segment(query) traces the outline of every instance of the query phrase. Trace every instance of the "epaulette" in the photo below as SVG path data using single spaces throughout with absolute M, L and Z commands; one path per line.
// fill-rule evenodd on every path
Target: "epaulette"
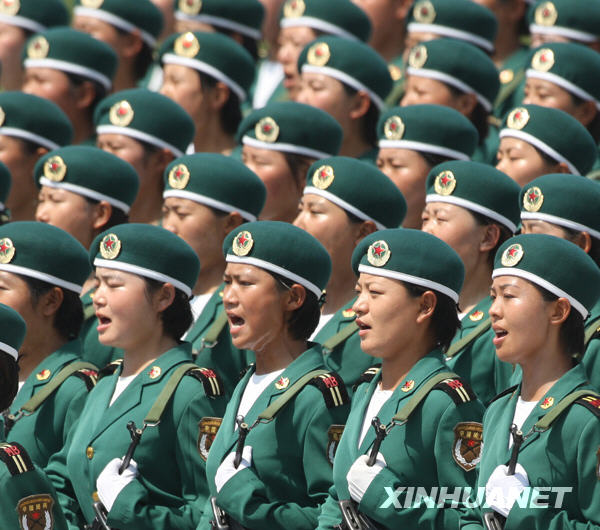
M 598 417 L 600 417 L 600 396 L 591 392 L 590 394 L 581 397 L 574 402 L 581 405 L 582 405 L 589 410 Z
M 111 362 L 105 366 L 99 371 L 97 376 L 97 380 L 99 380 L 106 376 L 114 374 L 117 369 L 122 365 L 124 359 L 118 359 Z
M 339 375 L 334 372 L 331 372 L 319 375 L 310 380 L 309 384 L 314 385 L 322 392 L 327 408 L 334 408 L 346 404 L 350 401 L 345 384 Z
M 9 443 L 0 443 L 0 460 L 2 460 L 7 467 L 11 475 L 16 475 L 25 473 L 34 469 L 34 464 L 25 450 L 21 445 L 15 442 L 11 442 Z
M 476 396 L 468 383 L 459 378 L 450 378 L 444 380 L 433 387 L 433 390 L 441 390 L 447 393 L 457 405 L 469 402 L 475 400 Z
M 186 374 L 194 377 L 202 383 L 207 397 L 212 398 L 218 397 L 223 395 L 223 385 L 221 379 L 214 370 L 208 368 L 198 367 L 189 370 Z
M 246 374 L 255 364 L 256 363 L 250 363 L 250 364 L 240 371 L 238 378 L 238 382 L 241 381 Z
M 488 405 L 501 398 L 509 394 L 511 394 L 518 388 L 518 384 L 508 388 L 503 391 L 497 395 L 490 401 Z
M 86 386 L 88 392 L 92 390 L 95 386 L 97 382 L 99 375 L 98 371 L 88 369 L 77 370 L 73 375 L 83 380 Z
M 371 382 L 374 377 L 378 374 L 381 369 L 381 365 L 378 364 L 371 367 L 361 374 L 359 378 L 353 386 L 353 392 L 363 383 L 367 382 Z

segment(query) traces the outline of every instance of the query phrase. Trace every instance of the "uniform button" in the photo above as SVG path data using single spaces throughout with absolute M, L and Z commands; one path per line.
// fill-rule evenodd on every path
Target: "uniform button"
M 92 494 L 92 498 L 93 502 L 99 502 L 100 499 L 99 498 L 97 491 L 94 491 Z
M 86 454 L 87 458 L 91 460 L 92 459 L 94 455 L 94 451 L 93 447 L 89 446 L 86 450 Z

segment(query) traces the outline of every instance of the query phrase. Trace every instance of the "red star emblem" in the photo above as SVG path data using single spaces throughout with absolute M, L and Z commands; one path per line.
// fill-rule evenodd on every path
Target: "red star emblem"
M 449 177 L 445 175 L 445 176 L 442 177 L 441 180 L 442 185 L 445 186 L 451 181 L 450 177 Z
M 107 239 L 105 243 L 105 245 L 108 249 L 112 249 L 113 245 L 114 245 L 114 241 L 111 239 Z
M 271 125 L 267 124 L 266 123 L 263 127 L 263 132 L 268 133 L 272 130 L 272 129 Z
M 427 16 L 429 12 L 427 7 L 422 7 L 421 9 L 421 13 L 423 16 Z
M 372 249 L 377 256 L 381 256 L 385 251 L 385 249 L 380 245 L 377 246 Z
M 181 168 L 177 168 L 175 174 L 177 178 L 181 178 L 184 174 L 183 170 Z
M 542 404 L 542 405 L 546 406 L 550 404 L 550 400 L 549 398 L 545 398 Z
M 396 123 L 392 122 L 390 125 L 390 129 L 393 131 L 394 131 L 398 128 Z
M 118 110 L 118 114 L 121 116 L 125 115 L 127 112 L 126 108 L 122 106 Z
M 9 248 L 3 240 L 0 247 L 0 252 L 5 253 L 8 249 Z
M 315 51 L 315 53 L 318 57 L 319 56 L 323 55 L 323 52 L 321 48 L 317 48 Z
M 517 248 L 511 248 L 508 252 L 508 254 L 511 256 L 509 257 L 514 257 L 517 253 Z
M 476 442 L 472 440 L 468 440 L 467 442 L 467 446 L 470 447 L 474 447 L 476 444 Z
M 543 12 L 543 16 L 545 17 L 549 17 L 550 15 L 551 14 L 549 9 L 548 8 L 544 8 Z
M 326 170 L 322 170 L 320 174 L 321 178 L 325 179 L 326 177 L 327 179 L 327 172 Z
M 243 246 L 248 240 L 244 235 L 242 232 L 238 238 L 238 243 Z
M 531 191 L 528 196 L 528 198 L 530 202 L 534 202 L 538 197 L 538 195 L 533 191 Z

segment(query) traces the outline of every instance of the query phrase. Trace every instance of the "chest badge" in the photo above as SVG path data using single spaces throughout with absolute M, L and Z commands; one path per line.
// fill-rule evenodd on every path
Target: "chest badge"
M 554 398 L 552 397 L 548 397 L 544 399 L 544 401 L 540 404 L 541 408 L 545 410 L 553 406 L 554 404 Z
M 405 392 L 409 392 L 413 389 L 415 385 L 415 381 L 413 380 L 407 380 L 401 388 L 402 391 Z
M 288 387 L 288 386 L 290 382 L 289 378 L 285 377 L 281 377 L 278 381 L 275 382 L 275 386 L 277 390 L 282 390 Z
M 36 374 L 36 376 L 37 380 L 42 381 L 46 380 L 50 377 L 51 373 L 51 371 L 47 369 L 43 369 L 43 370 Z

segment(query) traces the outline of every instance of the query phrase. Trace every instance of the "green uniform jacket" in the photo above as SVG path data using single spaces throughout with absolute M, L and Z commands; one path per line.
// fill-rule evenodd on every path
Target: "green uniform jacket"
M 60 508 L 55 490 L 48 478 L 43 471 L 33 464 L 25 453 L 13 445 L 3 445 L 0 449 L 3 453 L 0 459 L 0 518 L 0 527 L 4 530 L 35 529 L 43 530 L 52 528 L 56 530 L 67 530 L 67 524 Z M 35 523 L 44 525 L 35 527 Z
M 314 338 L 315 341 L 323 345 L 349 326 L 353 328 L 354 332 L 331 349 L 323 348 L 323 362 L 328 369 L 336 372 L 344 381 L 350 395 L 353 386 L 357 383 L 361 375 L 370 367 L 381 361 L 364 353 L 360 346 L 360 339 L 357 333 L 358 329 L 354 323 L 356 316 L 351 308 L 355 302 L 355 298 L 338 311 L 333 316 Z
M 497 126 L 489 122 L 488 133 L 485 139 L 481 142 L 477 146 L 471 160 L 474 161 L 495 166 L 497 162 L 497 153 L 500 141 L 499 130 Z
M 482 403 L 487 404 L 497 395 L 508 387 L 513 370 L 512 364 L 499 361 L 492 340 L 495 335 L 490 325 L 489 329 L 467 344 L 450 358 L 445 358 L 446 364 L 462 378 L 470 384 L 473 390 Z M 489 318 L 488 312 L 492 302 L 489 296 L 478 303 L 469 314 L 461 320 L 462 329 L 458 331 L 453 340 L 452 344 L 473 332 L 474 329 Z
M 590 382 L 600 391 L 600 323 L 596 321 L 600 318 L 600 299 L 591 310 L 586 324 L 586 333 L 592 333 L 592 325 L 596 329 L 591 339 L 588 343 L 582 361 L 584 367 Z
M 600 482 L 598 476 L 598 449 L 600 445 L 600 419 L 597 408 L 595 413 L 578 404 L 573 404 L 554 421 L 548 430 L 542 433 L 530 431 L 537 421 L 553 409 L 546 405 L 551 401 L 555 407 L 562 398 L 577 390 L 591 389 L 582 366 L 578 365 L 561 377 L 541 400 L 526 420 L 521 429 L 526 438 L 520 449 L 518 461 L 526 471 L 531 487 L 572 487 L 572 492 L 564 494 L 562 508 L 555 508 L 556 493 L 549 493 L 550 508 L 520 507 L 516 502 L 507 518 L 504 530 L 522 529 L 567 530 L 600 528 Z M 509 447 L 509 434 L 520 390 L 520 386 L 516 391 L 501 397 L 491 404 L 484 417 L 484 446 L 479 470 L 478 485 L 484 488 L 491 474 L 498 465 L 507 465 L 511 454 Z M 483 528 L 481 523 L 467 528 Z
M 410 507 L 397 509 L 392 505 L 382 509 L 389 497 L 385 488 L 411 487 L 422 487 L 429 493 L 433 487 L 447 486 L 448 488 L 474 486 L 476 479 L 475 465 L 478 460 L 474 454 L 467 471 L 456 463 L 454 455 L 458 440 L 454 429 L 461 423 L 476 424 L 476 429 L 480 432 L 480 424 L 484 409 L 478 400 L 463 402 L 461 395 L 467 395 L 463 386 L 453 397 L 444 391 L 432 390 L 410 416 L 407 423 L 393 427 L 381 445 L 379 450 L 384 456 L 387 465 L 371 483 L 358 507 L 359 511 L 386 528 L 426 529 L 457 528 L 465 509 L 452 509 L 447 506 L 443 509 L 427 508 L 422 502 L 420 507 Z M 360 455 L 369 454 L 375 438 L 375 430 L 370 428 L 359 448 L 359 439 L 366 411 L 381 376 L 380 371 L 371 382 L 360 385 L 353 396 L 351 412 L 337 451 L 334 466 L 334 485 L 319 517 L 319 528 L 330 529 L 341 522 L 341 515 L 337 501 L 350 499 L 346 476 L 351 466 Z M 440 350 L 435 350 L 415 364 L 405 380 L 414 384 L 399 385 L 377 415 L 383 424 L 387 424 L 425 382 L 437 373 L 447 371 L 447 367 L 440 359 Z M 398 499 L 404 507 L 403 494 Z M 455 398 L 462 403 L 457 405 Z
M 196 528 L 203 503 L 207 490 L 204 474 L 205 466 L 197 447 L 199 421 L 204 417 L 221 417 L 226 404 L 222 397 L 211 399 L 206 396 L 201 383 L 192 377 L 186 375 L 181 381 L 165 410 L 158 426 L 146 428 L 134 455 L 139 471 L 138 477 L 121 491 L 109 513 L 108 522 L 111 527 L 143 529 L 179 529 Z M 130 434 L 126 426 L 131 420 L 139 428 L 173 371 L 183 363 L 192 361 L 190 344 L 184 343 L 160 356 L 153 365 L 137 376 L 109 408 L 109 403 L 114 391 L 121 368 L 112 375 L 102 378 L 90 394 L 79 420 L 71 432 L 65 449 L 51 460 L 47 471 L 59 493 L 62 507 L 71 523 L 77 521 L 77 500 L 87 522 L 94 520 L 93 501 L 97 477 L 111 459 L 124 457 L 131 442 Z
M 20 418 L 5 437 L 10 440 L 17 442 L 25 448 L 34 462 L 41 467 L 45 467 L 53 454 L 61 450 L 67 438 L 68 431 L 82 411 L 88 391 L 86 380 L 74 375 L 67 378 L 54 393 L 50 395 L 34 413 Z M 47 384 L 65 367 L 73 362 L 81 360 L 81 343 L 79 339 L 69 342 L 43 360 L 28 377 L 10 408 L 11 414 L 16 414 L 20 407 Z
M 185 340 L 192 343 L 193 354 L 197 356 L 195 361 L 199 366 L 214 369 L 222 379 L 226 396 L 231 396 L 243 373 L 254 360 L 254 354 L 246 350 L 241 350 L 233 346 L 227 322 L 224 324 L 217 338 L 216 344 L 212 347 L 203 344 L 203 338 L 219 315 L 224 312 L 222 300 L 224 285 L 223 283 L 215 292 L 194 324 L 186 335 Z
M 328 409 L 321 391 L 311 384 L 307 385 L 280 411 L 272 422 L 257 424 L 248 435 L 244 444 L 253 447 L 251 467 L 243 470 L 230 479 L 217 495 L 214 480 L 218 467 L 226 456 L 236 450 L 238 434 L 234 429 L 236 416 L 244 390 L 254 370 L 250 369 L 236 388 L 223 419 L 223 423 L 211 448 L 207 463 L 207 475 L 211 495 L 216 495 L 217 504 L 244 527 L 259 530 L 292 530 L 315 529 L 320 506 L 325 499 L 332 482 L 332 467 L 329 457 L 328 431 L 332 425 L 343 425 L 349 411 L 349 403 Z M 309 372 L 323 367 L 322 353 L 319 345 L 312 344 L 310 348 L 291 363 L 280 377 L 289 379 L 289 386 Z M 287 391 L 271 384 L 259 397 L 244 419 L 251 426 L 262 411 L 275 399 Z M 212 515 L 206 510 L 199 528 L 208 529 Z
M 90 362 L 101 368 L 115 360 L 123 357 L 123 352 L 119 349 L 104 345 L 99 342 L 97 328 L 98 322 L 94 311 L 92 299 L 93 294 L 91 290 L 84 294 L 81 298 L 84 310 L 84 321 L 80 333 L 83 344 L 82 360 Z
M 494 102 L 494 107 L 493 112 L 496 117 L 502 120 L 509 111 L 521 104 L 524 96 L 524 87 L 526 79 L 525 74 L 531 55 L 531 50 L 526 46 L 522 46 L 504 61 L 500 68 L 500 78 L 501 84 L 499 93 Z
M 399 55 L 387 65 L 394 83 L 392 89 L 385 100 L 386 107 L 391 107 L 399 105 L 401 100 L 404 95 L 406 78 L 405 69 L 406 67 L 404 63 L 402 55 Z

